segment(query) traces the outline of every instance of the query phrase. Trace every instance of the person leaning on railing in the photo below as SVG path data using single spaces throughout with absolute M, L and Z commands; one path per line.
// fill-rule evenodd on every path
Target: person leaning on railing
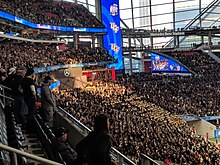
M 111 138 L 109 134 L 108 133 L 108 119 L 106 115 L 102 114 L 99 115 L 95 117 L 94 126 L 94 131 L 90 132 L 87 136 L 76 145 L 77 156 L 76 163 L 77 165 L 81 165 L 85 163 L 89 165 L 110 165 L 111 163 L 110 151 L 111 145 Z

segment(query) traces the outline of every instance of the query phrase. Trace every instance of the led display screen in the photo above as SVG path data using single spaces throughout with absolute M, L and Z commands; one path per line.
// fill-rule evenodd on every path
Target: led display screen
M 42 24 L 37 24 L 33 23 L 21 18 L 12 15 L 2 11 L 0 11 L 0 17 L 22 24 L 28 26 L 32 28 L 44 29 L 51 30 L 63 31 L 70 32 L 90 32 L 103 33 L 107 32 L 107 29 L 105 28 L 82 28 L 72 27 L 58 26 Z
M 120 15 L 119 4 L 119 0 L 101 0 L 102 10 L 102 22 L 105 26 L 107 29 L 107 33 L 108 34 L 104 35 L 103 40 L 105 49 L 108 50 L 109 54 L 115 58 L 116 60 L 117 58 L 117 63 L 111 64 L 108 66 L 110 67 L 114 66 L 116 70 L 123 69 L 122 54 L 122 43 L 120 25 Z
M 155 53 L 151 53 L 151 62 L 152 72 L 184 72 L 188 73 L 189 71 L 185 68 L 173 60 L 169 58 L 165 57 Z

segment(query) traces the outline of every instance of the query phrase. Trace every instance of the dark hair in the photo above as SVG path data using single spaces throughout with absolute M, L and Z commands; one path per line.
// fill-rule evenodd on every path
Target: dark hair
M 101 114 L 95 117 L 94 126 L 94 130 L 98 132 L 108 132 L 108 124 L 107 119 L 108 119 L 106 115 L 105 114 Z
M 51 80 L 53 79 L 49 76 L 46 76 L 43 81 L 45 83 L 47 83 Z
M 28 68 L 26 73 L 25 76 L 29 76 L 33 74 L 34 73 L 34 69 L 32 68 Z
M 69 132 L 69 129 L 67 129 L 63 127 L 59 127 L 57 128 L 56 128 L 53 132 L 56 138 L 59 138 L 64 135 L 64 134 Z

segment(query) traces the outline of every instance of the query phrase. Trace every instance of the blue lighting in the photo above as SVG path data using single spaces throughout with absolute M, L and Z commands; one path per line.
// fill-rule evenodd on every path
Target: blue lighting
M 28 26 L 32 28 L 44 29 L 51 30 L 61 31 L 70 32 L 82 32 L 103 33 L 107 32 L 107 29 L 105 28 L 85 28 L 69 27 L 61 26 L 57 26 L 42 24 L 37 24 L 33 23 L 21 18 L 12 15 L 2 11 L 0 11 L 0 17 L 22 24 Z
M 114 66 L 116 70 L 123 69 L 122 54 L 122 43 L 120 25 L 120 15 L 119 4 L 119 0 L 101 0 L 102 8 L 102 23 L 106 26 L 107 30 L 107 34 L 103 37 L 104 42 L 104 46 L 107 51 L 108 49 L 109 54 L 119 61 L 118 62 L 113 64 L 110 64 L 109 67 L 110 67 Z
M 57 82 L 53 82 L 49 87 L 51 91 L 52 90 L 57 87 L 60 86 L 60 81 L 55 81 Z M 38 88 L 37 91 L 40 95 L 41 93 L 41 88 Z

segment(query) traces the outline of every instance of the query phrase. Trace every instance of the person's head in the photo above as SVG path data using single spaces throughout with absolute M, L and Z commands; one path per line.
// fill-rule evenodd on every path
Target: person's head
M 101 114 L 95 117 L 94 126 L 94 130 L 98 132 L 108 132 L 108 119 L 106 115 L 105 114 Z
M 64 142 L 67 140 L 67 135 L 68 137 L 67 133 L 68 135 L 69 130 L 64 128 L 65 127 L 59 127 L 54 130 L 54 134 L 57 140 Z
M 16 73 L 18 75 L 20 75 L 24 77 L 26 73 L 26 68 L 22 66 L 20 67 L 18 67 Z
M 53 80 L 50 76 L 46 76 L 43 81 L 43 82 L 47 84 L 51 84 Z
M 28 68 L 26 72 L 25 76 L 30 76 L 34 74 L 34 69 L 32 68 Z

